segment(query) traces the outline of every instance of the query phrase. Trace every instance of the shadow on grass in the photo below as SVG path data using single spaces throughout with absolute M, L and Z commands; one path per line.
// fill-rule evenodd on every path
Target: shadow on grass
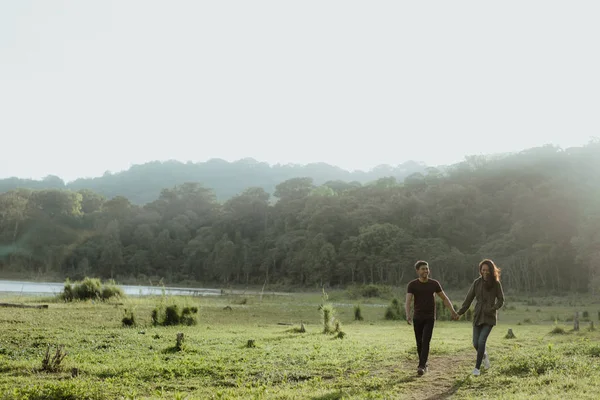
M 439 393 L 433 396 L 427 398 L 426 400 L 444 400 L 449 399 L 464 385 L 467 380 L 471 377 L 467 375 L 465 378 L 455 381 L 455 382 L 449 389 L 442 393 Z

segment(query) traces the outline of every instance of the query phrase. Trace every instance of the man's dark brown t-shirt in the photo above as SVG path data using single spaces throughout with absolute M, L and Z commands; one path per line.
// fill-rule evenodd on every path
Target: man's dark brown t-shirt
M 424 283 L 416 279 L 408 283 L 407 289 L 407 293 L 412 293 L 414 296 L 414 312 L 413 319 L 435 319 L 435 304 L 434 293 L 439 293 L 443 291 L 440 284 L 437 280 L 431 279 Z

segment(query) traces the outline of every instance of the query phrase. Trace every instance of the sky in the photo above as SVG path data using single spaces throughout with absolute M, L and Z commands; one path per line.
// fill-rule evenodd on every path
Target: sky
M 232 161 L 248 157 L 273 164 L 325 162 L 350 170 L 368 170 L 380 164 L 397 165 L 411 159 L 435 166 L 459 162 L 467 155 L 513 152 L 546 144 L 568 147 L 584 145 L 600 134 L 600 25 L 598 21 L 600 1 L 530 1 L 308 1 L 207 1 L 99 0 L 93 1 L 21 0 L 0 2 L 0 177 L 40 178 L 52 174 L 68 180 L 128 169 L 131 165 L 156 160 L 205 161 L 214 157 Z

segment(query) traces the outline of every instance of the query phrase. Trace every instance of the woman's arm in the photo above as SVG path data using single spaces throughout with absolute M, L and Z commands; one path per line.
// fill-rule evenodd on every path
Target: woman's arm
M 500 309 L 504 304 L 505 300 L 503 290 L 501 283 L 498 280 L 496 283 L 496 301 L 493 308 L 496 311 Z
M 461 307 L 457 312 L 458 315 L 463 315 L 469 308 L 471 304 L 475 297 L 475 282 L 473 282 L 465 299 Z

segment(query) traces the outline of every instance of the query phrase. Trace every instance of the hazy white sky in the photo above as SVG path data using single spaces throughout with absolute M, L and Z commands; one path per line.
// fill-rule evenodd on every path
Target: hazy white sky
M 368 169 L 383 163 L 395 165 L 411 159 L 435 165 L 460 161 L 465 155 L 514 151 L 549 143 L 565 147 L 586 144 L 592 136 L 600 136 L 600 3 L 596 1 L 375 1 L 160 1 L 104 0 L 88 1 L 0 1 L 0 176 L 41 177 L 52 173 L 68 180 L 81 176 L 97 176 L 108 170 L 116 172 L 150 160 L 204 161 L 213 157 L 233 161 L 247 156 L 271 163 L 303 163 L 323 161 L 349 169 Z

